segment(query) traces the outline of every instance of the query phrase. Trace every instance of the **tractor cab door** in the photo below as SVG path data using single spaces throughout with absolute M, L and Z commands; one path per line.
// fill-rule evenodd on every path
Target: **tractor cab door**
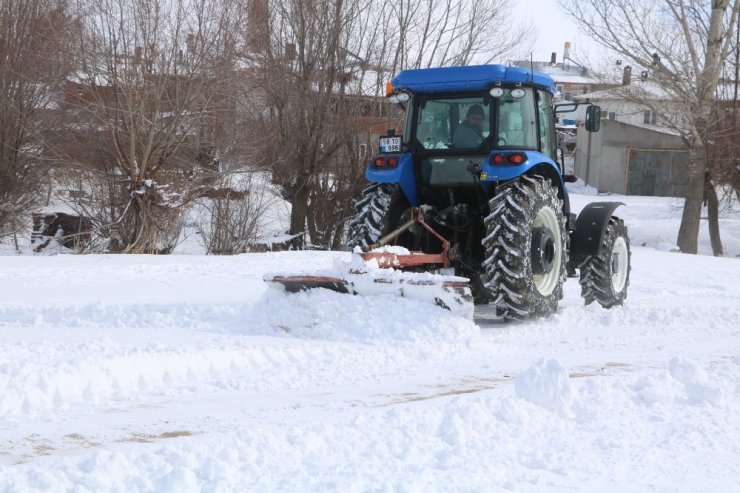
M 537 117 L 535 112 L 534 95 L 533 89 L 528 87 L 519 87 L 515 88 L 506 88 L 501 91 L 501 95 L 497 98 L 498 104 L 497 133 L 497 147 L 503 147 L 521 149 L 538 149 Z

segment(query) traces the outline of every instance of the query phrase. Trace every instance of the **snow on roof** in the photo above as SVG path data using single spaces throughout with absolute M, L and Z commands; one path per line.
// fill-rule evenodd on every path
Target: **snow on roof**
M 640 98 L 655 101 L 670 101 L 678 98 L 669 91 L 653 81 L 634 81 L 628 85 L 619 85 L 614 87 L 580 95 L 574 95 L 574 100 L 584 100 L 588 99 L 593 101 L 604 100 L 619 100 Z M 735 82 L 720 83 L 716 89 L 716 98 L 720 101 L 730 101 L 734 100 L 735 90 Z
M 626 85 L 622 85 L 589 93 L 574 96 L 574 100 L 590 100 L 594 101 L 603 100 L 621 100 L 638 98 L 661 101 L 672 100 L 673 96 L 655 83 L 647 82 L 633 82 L 632 84 Z
M 509 62 L 511 65 L 528 69 L 532 67 L 537 71 L 544 73 L 551 77 L 556 83 L 591 84 L 595 84 L 599 82 L 588 75 L 587 69 L 569 60 L 564 63 L 553 64 L 549 62 L 519 60 Z

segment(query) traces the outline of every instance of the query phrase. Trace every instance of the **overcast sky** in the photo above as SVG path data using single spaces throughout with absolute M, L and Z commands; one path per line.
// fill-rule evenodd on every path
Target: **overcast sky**
M 512 2 L 516 9 L 515 20 L 530 21 L 536 31 L 537 41 L 534 48 L 533 56 L 534 60 L 543 61 L 549 60 L 552 52 L 557 52 L 557 62 L 562 62 L 564 44 L 567 40 L 572 43 L 571 56 L 575 58 L 588 54 L 598 49 L 585 35 L 581 34 L 575 22 L 567 15 L 563 13 L 555 0 L 525 0 Z

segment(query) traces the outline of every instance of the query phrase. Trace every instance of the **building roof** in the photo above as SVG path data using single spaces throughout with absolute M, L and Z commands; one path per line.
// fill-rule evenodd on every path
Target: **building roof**
M 526 68 L 534 67 L 535 70 L 543 73 L 551 77 L 557 83 L 570 83 L 586 85 L 598 83 L 598 81 L 589 76 L 587 69 L 573 62 L 568 59 L 568 61 L 554 64 L 549 62 L 521 60 L 515 61 L 511 61 L 510 64 L 517 67 Z
M 627 85 L 622 85 L 589 93 L 574 96 L 573 99 L 578 100 L 589 100 L 593 101 L 606 100 L 622 100 L 640 98 L 640 99 L 656 101 L 667 101 L 675 98 L 655 83 L 647 82 L 634 82 Z

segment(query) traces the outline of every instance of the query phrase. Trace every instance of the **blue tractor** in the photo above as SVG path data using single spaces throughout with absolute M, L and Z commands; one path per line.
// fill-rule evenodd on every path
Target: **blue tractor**
M 403 70 L 387 86 L 387 97 L 406 111 L 402 132 L 391 130 L 380 138 L 379 153 L 367 167 L 366 176 L 371 183 L 356 203 L 356 214 L 349 222 L 349 246 L 367 251 L 379 245 L 390 244 L 442 257 L 456 275 L 468 278 L 475 302 L 494 304 L 497 313 L 508 321 L 553 314 L 562 295 L 565 277 L 579 277 L 586 305 L 594 301 L 607 308 L 624 303 L 630 272 L 630 243 L 624 222 L 613 214 L 620 202 L 600 202 L 588 204 L 577 217 L 572 213 L 565 183 L 577 180 L 564 172 L 563 152 L 557 145 L 555 128 L 557 112 L 572 111 L 577 104 L 554 105 L 555 83 L 548 75 L 520 68 L 494 65 Z M 600 108 L 587 103 L 585 129 L 590 132 L 599 130 Z M 416 269 L 439 268 L 431 263 L 415 265 Z

